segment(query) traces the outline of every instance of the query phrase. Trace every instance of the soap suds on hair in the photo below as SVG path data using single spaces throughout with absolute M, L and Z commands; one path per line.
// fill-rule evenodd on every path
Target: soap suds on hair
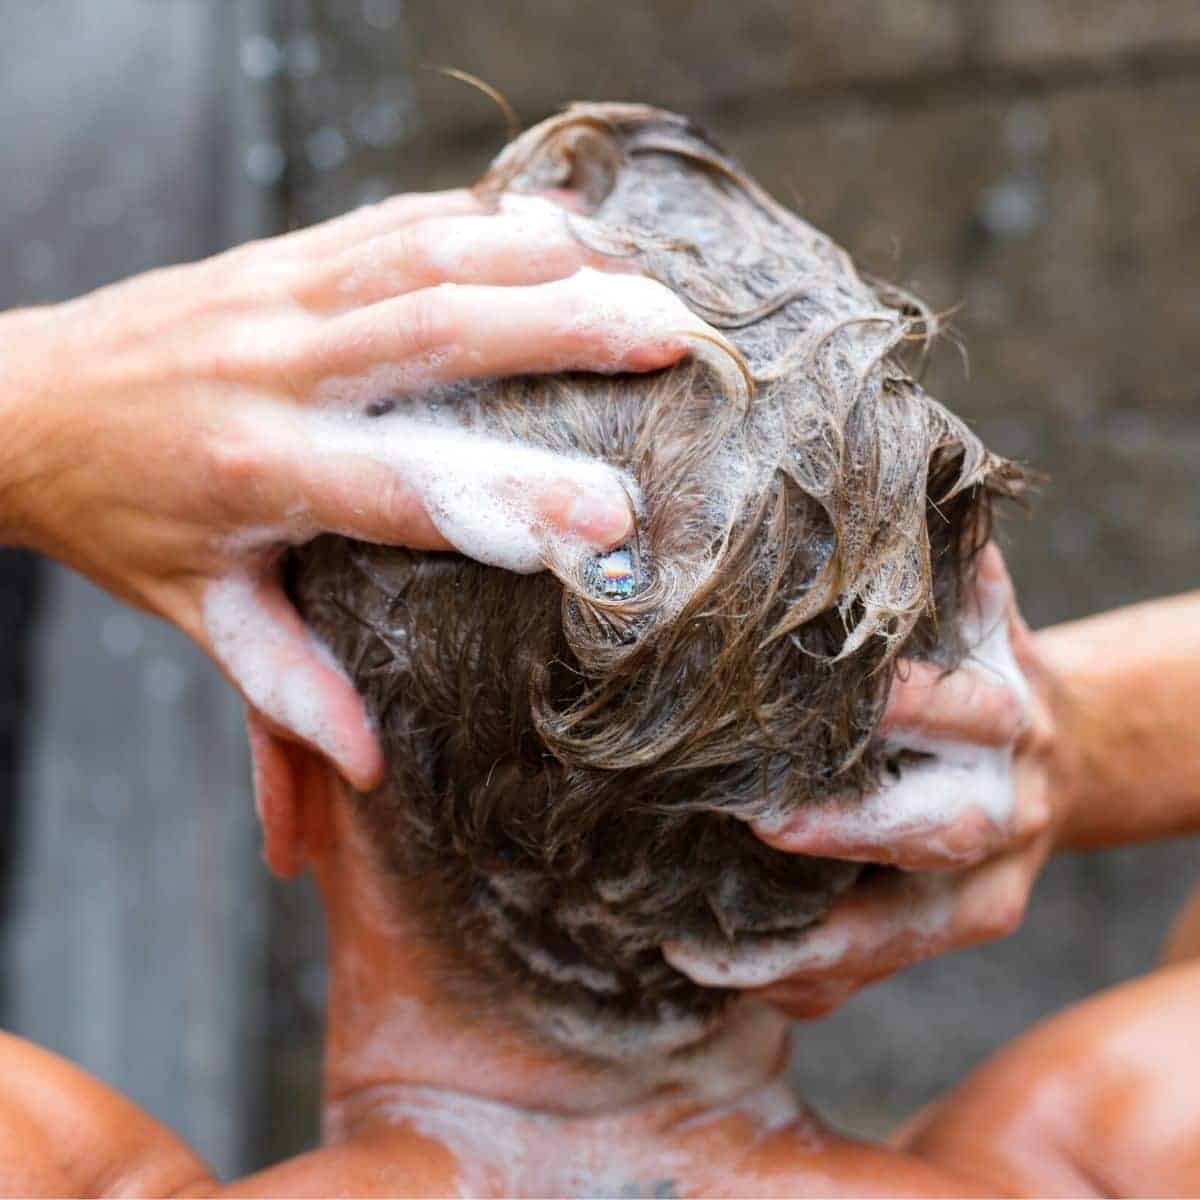
M 797 936 L 774 937 L 722 947 L 685 941 L 668 942 L 663 948 L 664 956 L 679 970 L 699 986 L 718 988 L 756 989 L 778 984 L 804 971 L 820 971 L 839 962 L 856 948 L 854 935 L 843 927 L 817 927 Z M 949 873 L 930 874 L 911 881 L 917 896 L 886 920 L 912 942 L 934 946 L 943 944 L 955 917 L 956 879 Z M 876 942 L 886 941 L 888 929 L 875 928 L 870 935 Z
M 839 795 L 869 795 L 890 766 L 878 729 L 900 656 L 952 669 L 964 656 L 959 624 L 997 499 L 1019 494 L 1024 477 L 921 389 L 903 362 L 906 346 L 929 335 L 937 320 L 899 290 L 865 278 L 830 239 L 775 202 L 684 119 L 639 105 L 580 106 L 520 136 L 475 189 L 485 207 L 512 192 L 574 188 L 606 239 L 676 295 L 636 278 L 580 271 L 553 294 L 568 299 L 560 318 L 614 366 L 629 364 L 647 330 L 679 338 L 690 359 L 649 376 L 570 374 L 482 381 L 441 407 L 463 425 L 515 443 L 608 461 L 642 486 L 636 529 L 616 541 L 631 548 L 634 588 L 617 560 L 608 593 L 595 559 L 548 541 L 543 552 L 551 573 L 518 580 L 469 562 L 323 538 L 293 555 L 291 580 L 298 609 L 330 640 L 380 724 L 388 754 L 388 779 L 359 808 L 391 874 L 413 897 L 434 941 L 459 948 L 464 977 L 556 1044 L 600 1060 L 635 1061 L 647 1044 L 703 1045 L 737 1001 L 730 991 L 697 986 L 661 956 L 666 941 L 745 945 L 810 929 L 861 875 L 859 864 L 775 850 L 747 825 L 772 811 L 799 813 Z M 448 529 L 483 524 L 425 478 Z M 516 521 L 512 559 L 535 553 Z

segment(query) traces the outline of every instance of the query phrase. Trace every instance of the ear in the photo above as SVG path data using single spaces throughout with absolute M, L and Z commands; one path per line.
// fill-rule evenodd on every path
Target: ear
M 255 803 L 263 833 L 265 859 L 270 869 L 281 878 L 291 879 L 304 870 L 313 854 L 321 848 L 331 826 L 328 818 L 335 773 L 325 761 L 308 748 L 278 736 L 256 712 L 246 709 L 246 725 L 252 757 Z

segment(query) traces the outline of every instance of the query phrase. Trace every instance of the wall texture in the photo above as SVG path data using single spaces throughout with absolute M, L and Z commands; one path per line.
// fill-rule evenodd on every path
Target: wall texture
M 183 636 L 123 607 L 64 570 L 47 569 L 36 640 L 23 648 L 31 663 L 31 687 L 18 700 L 26 737 L 20 797 L 2 846 L 15 867 L 3 936 L 3 1025 L 79 1062 L 176 1127 L 223 1171 L 237 1170 L 260 1140 L 264 877 L 259 861 L 238 703 L 215 669 Z M 261 232 L 262 210 L 233 161 L 242 109 L 237 68 L 238 25 L 253 5 L 209 5 L 186 0 L 48 0 L 5 7 L 0 50 L 0 102 L 5 124 L 0 157 L 0 305 L 51 303 L 150 267 L 211 254 L 235 237 Z M 0 647 L 19 624 L 16 558 L 0 569 Z M 17 696 L 16 647 L 0 655 L 1 711 Z

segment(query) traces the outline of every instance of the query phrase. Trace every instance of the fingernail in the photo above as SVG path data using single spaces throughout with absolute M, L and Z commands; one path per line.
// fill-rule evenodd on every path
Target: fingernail
M 602 491 L 591 489 L 580 492 L 571 503 L 566 515 L 567 524 L 571 531 L 597 545 L 607 548 L 625 541 L 633 526 L 633 517 L 628 500 L 622 491 L 607 488 Z

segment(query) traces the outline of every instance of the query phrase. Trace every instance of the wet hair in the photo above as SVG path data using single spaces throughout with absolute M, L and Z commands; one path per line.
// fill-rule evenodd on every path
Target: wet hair
M 477 186 L 483 199 L 553 186 L 579 189 L 592 222 L 576 232 L 608 253 L 631 256 L 728 338 L 729 349 L 698 343 L 694 359 L 651 376 L 515 378 L 455 389 L 444 405 L 463 425 L 552 450 L 600 459 L 629 474 L 641 492 L 636 536 L 614 561 L 560 554 L 541 575 L 517 576 L 450 554 L 414 553 L 327 536 L 293 553 L 289 580 L 300 611 L 349 671 L 380 727 L 388 765 L 385 784 L 354 801 L 381 859 L 428 932 L 469 978 L 562 1045 L 580 1044 L 579 1028 L 620 1031 L 672 1026 L 682 1045 L 713 1026 L 730 994 L 697 986 L 665 961 L 660 946 L 673 938 L 726 946 L 802 929 L 819 919 L 862 870 L 851 864 L 775 852 L 755 838 L 746 821 L 875 786 L 889 763 L 875 733 L 900 654 L 954 666 L 964 654 L 956 620 L 998 497 L 1016 495 L 1023 477 L 917 385 L 904 362 L 935 333 L 936 317 L 898 289 L 864 277 L 833 241 L 772 200 L 686 119 L 642 106 L 579 104 L 514 140 Z

